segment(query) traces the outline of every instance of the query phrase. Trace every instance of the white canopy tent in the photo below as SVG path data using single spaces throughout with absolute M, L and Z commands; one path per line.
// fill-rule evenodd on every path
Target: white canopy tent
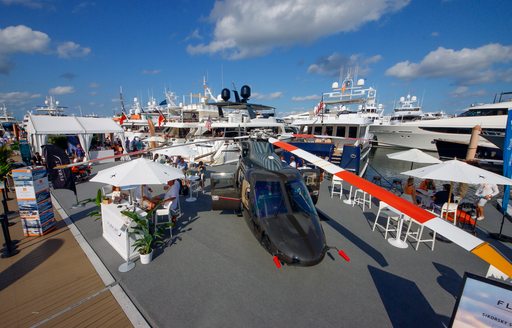
M 120 137 L 121 140 L 124 140 L 124 131 L 121 126 L 109 118 L 80 117 L 70 116 L 60 116 L 34 115 L 30 114 L 28 119 L 27 128 L 28 139 L 32 146 L 34 151 L 41 152 L 41 146 L 47 143 L 48 135 L 77 135 L 79 139 L 80 143 L 88 155 L 91 144 L 93 134 L 100 134 L 113 133 Z

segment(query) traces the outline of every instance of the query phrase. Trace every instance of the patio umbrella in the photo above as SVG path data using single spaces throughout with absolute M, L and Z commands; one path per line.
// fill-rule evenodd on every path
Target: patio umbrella
M 413 167 L 413 163 L 441 163 L 441 160 L 426 153 L 418 149 L 414 148 L 405 151 L 395 152 L 396 153 L 387 154 L 387 158 L 398 160 L 407 161 L 411 162 L 411 171 Z
M 192 158 L 199 154 L 198 153 L 193 147 L 192 145 L 179 145 L 181 146 L 167 148 L 154 151 L 153 153 L 156 153 L 161 155 L 172 156 L 180 156 L 186 158 Z
M 428 178 L 432 179 L 473 184 L 488 183 L 500 185 L 512 185 L 512 179 L 491 172 L 466 163 L 458 160 L 450 160 L 440 163 L 400 173 L 402 174 L 420 178 Z
M 184 175 L 182 171 L 176 168 L 168 166 L 143 158 L 139 158 L 116 166 L 99 171 L 90 181 L 93 182 L 101 182 L 116 186 L 140 185 L 147 184 L 164 184 L 171 180 L 184 178 Z
M 450 187 L 448 201 L 450 200 L 454 182 L 473 184 L 488 183 L 500 185 L 512 185 L 512 180 L 501 175 L 493 173 L 458 160 L 454 159 L 440 163 L 400 173 L 402 174 L 425 179 L 427 178 L 437 180 L 441 180 L 450 181 Z

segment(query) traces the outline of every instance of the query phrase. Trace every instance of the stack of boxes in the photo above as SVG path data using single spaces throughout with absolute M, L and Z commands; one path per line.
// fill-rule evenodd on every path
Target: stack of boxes
M 23 230 L 25 236 L 42 236 L 55 228 L 55 220 L 50 195 L 47 173 L 45 167 L 31 167 L 16 169 L 12 170 L 12 175 L 14 182 Z

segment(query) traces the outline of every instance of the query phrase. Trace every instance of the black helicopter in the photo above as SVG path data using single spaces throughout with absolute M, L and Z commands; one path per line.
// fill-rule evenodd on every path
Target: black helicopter
M 277 267 L 282 263 L 304 266 L 311 266 L 319 263 L 331 247 L 327 246 L 324 232 L 311 195 L 318 191 L 319 182 L 320 170 L 316 171 L 317 177 L 313 179 L 315 186 L 306 186 L 304 179 L 299 170 L 284 163 L 274 151 L 273 147 L 266 139 L 250 139 L 240 140 L 241 156 L 235 172 L 211 173 L 211 180 L 212 210 L 235 210 L 241 213 L 255 236 L 266 249 L 273 255 Z M 224 89 L 222 93 L 224 102 L 218 105 L 220 114 L 222 105 L 236 106 L 242 108 L 243 103 L 251 116 L 251 112 L 256 106 L 247 104 L 247 100 L 250 95 L 250 89 L 246 85 L 241 89 L 244 102 L 229 102 L 229 90 Z
M 241 140 L 241 158 L 235 173 L 215 173 L 211 175 L 212 210 L 239 210 L 242 214 L 255 236 L 266 249 L 280 261 L 285 263 L 306 266 L 314 265 L 321 262 L 329 248 L 326 244 L 325 235 L 312 199 L 299 170 L 283 163 L 273 151 L 272 145 L 266 141 L 250 140 Z

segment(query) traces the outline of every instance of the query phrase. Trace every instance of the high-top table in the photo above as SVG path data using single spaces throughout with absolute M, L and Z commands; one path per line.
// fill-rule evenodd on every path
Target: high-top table
M 190 176 L 186 176 L 184 180 L 189 181 L 189 197 L 188 197 L 184 200 L 188 202 L 193 202 L 197 200 L 197 198 L 195 197 L 193 197 L 193 187 L 196 187 L 196 183 L 200 178 L 200 177 L 196 175 L 192 175 Z

